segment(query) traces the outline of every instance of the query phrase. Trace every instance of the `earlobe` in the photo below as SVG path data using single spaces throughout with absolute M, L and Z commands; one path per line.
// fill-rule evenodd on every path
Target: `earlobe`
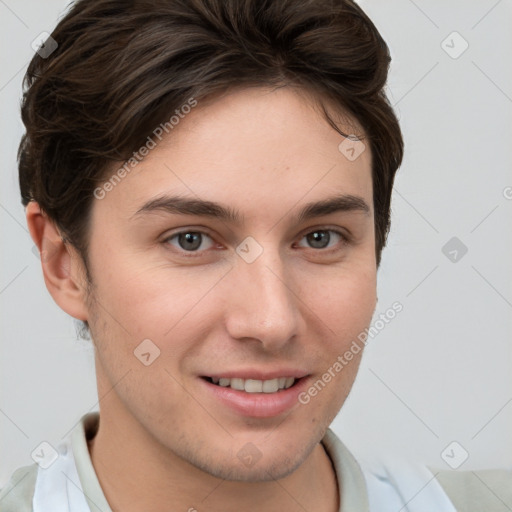
M 26 208 L 27 223 L 30 234 L 40 253 L 42 269 L 46 287 L 59 307 L 72 316 L 80 320 L 88 320 L 88 314 L 86 306 L 85 279 L 85 274 L 82 261 L 78 254 L 70 244 L 63 238 L 53 222 L 41 209 L 37 202 L 31 201 Z

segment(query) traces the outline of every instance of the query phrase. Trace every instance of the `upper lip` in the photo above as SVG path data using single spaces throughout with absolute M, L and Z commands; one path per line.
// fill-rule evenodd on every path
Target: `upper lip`
M 271 370 L 259 370 L 255 369 L 237 370 L 231 370 L 221 371 L 204 375 L 204 377 L 217 378 L 238 378 L 246 380 L 248 379 L 259 380 L 271 380 L 277 378 L 283 377 L 299 379 L 308 375 L 308 372 L 296 369 L 283 368 L 270 371 Z

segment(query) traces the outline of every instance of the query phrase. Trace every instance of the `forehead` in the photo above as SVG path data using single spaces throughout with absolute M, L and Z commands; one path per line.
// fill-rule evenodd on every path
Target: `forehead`
M 154 136 L 151 150 L 114 186 L 97 206 L 101 210 L 132 215 L 151 199 L 166 194 L 179 195 L 229 204 L 244 214 L 244 218 L 255 216 L 261 219 L 283 214 L 283 209 L 340 194 L 363 197 L 372 209 L 371 154 L 368 144 L 356 159 L 351 160 L 339 148 L 345 139 L 331 127 L 310 97 L 287 87 L 273 90 L 259 88 L 238 90 L 206 102 L 199 101 L 195 107 L 179 117 L 171 132 L 160 140 Z M 344 133 L 361 132 L 357 124 L 343 124 L 339 127 Z M 112 168 L 106 179 L 119 168 L 119 164 Z

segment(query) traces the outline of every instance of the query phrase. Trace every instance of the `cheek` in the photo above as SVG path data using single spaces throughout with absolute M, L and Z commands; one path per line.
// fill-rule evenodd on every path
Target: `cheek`
M 349 271 L 330 272 L 329 276 L 325 275 L 316 279 L 308 279 L 308 284 L 303 287 L 301 292 L 307 304 L 323 322 L 329 333 L 330 346 L 334 349 L 343 349 L 344 345 L 351 342 L 362 331 L 369 325 L 376 305 L 376 271 L 353 268 Z
M 307 410 L 310 423 L 319 423 L 329 425 L 335 418 L 350 392 L 356 377 L 364 350 L 364 344 L 358 338 L 370 324 L 376 304 L 376 272 L 369 271 L 360 273 L 354 272 L 346 275 L 320 281 L 304 290 L 305 296 L 316 297 L 308 304 L 315 313 L 321 332 L 317 332 L 317 343 L 315 353 L 318 363 L 319 371 L 314 381 L 299 400 Z
M 339 300 L 327 301 L 329 310 L 334 326 L 334 330 L 340 334 L 345 339 L 348 337 L 352 339 L 356 338 L 358 334 L 366 328 L 370 322 L 375 308 L 376 300 L 376 288 L 373 280 L 359 282 L 345 282 L 342 290 L 338 291 Z
M 183 326 L 192 315 L 202 318 L 207 314 L 208 295 L 226 270 L 221 269 L 199 272 L 195 269 L 173 268 L 164 264 L 148 265 L 135 260 L 131 261 L 127 259 L 111 266 L 115 271 L 100 270 L 95 277 L 99 285 L 96 292 L 97 300 L 104 308 L 99 308 L 99 313 L 111 327 L 125 339 L 130 339 L 134 343 L 139 343 L 144 339 L 149 338 L 160 344 L 165 340 L 173 340 L 173 349 L 179 350 L 179 344 L 174 343 L 183 337 Z M 180 337 L 174 336 L 180 331 Z

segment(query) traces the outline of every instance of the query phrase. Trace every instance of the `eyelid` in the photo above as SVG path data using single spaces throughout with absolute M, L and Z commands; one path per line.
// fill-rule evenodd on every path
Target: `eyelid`
M 329 231 L 334 232 L 340 235 L 344 239 L 351 242 L 352 236 L 350 231 L 339 226 L 320 225 L 318 226 L 311 226 L 304 230 L 299 236 L 301 238 L 311 233 L 318 231 Z
M 170 242 L 171 239 L 179 235 L 186 233 L 198 233 L 203 236 L 207 236 L 212 242 L 212 245 L 219 244 L 215 240 L 213 236 L 203 227 L 199 228 L 189 227 L 191 228 L 180 229 L 177 231 L 169 233 L 166 233 L 162 239 L 162 243 L 166 245 L 171 245 Z M 187 251 L 174 247 L 171 250 L 180 254 L 184 254 L 188 256 L 195 256 L 200 255 L 208 251 L 210 249 L 204 249 L 200 251 Z
M 321 252 L 323 253 L 334 252 L 340 249 L 339 245 L 344 246 L 352 242 L 352 235 L 346 230 L 344 230 L 338 226 L 311 226 L 304 231 L 296 238 L 300 241 L 306 236 L 317 231 L 328 231 L 333 232 L 339 235 L 341 239 L 340 243 L 333 247 L 325 249 L 318 249 L 310 247 L 301 247 L 301 249 L 309 249 L 315 252 Z M 181 234 L 188 233 L 198 233 L 206 236 L 212 240 L 213 245 L 218 244 L 213 236 L 203 227 L 200 228 L 191 227 L 183 229 L 181 228 L 177 231 L 166 234 L 162 240 L 162 243 L 170 245 L 169 240 Z M 170 250 L 186 257 L 199 257 L 208 252 L 211 249 L 204 249 L 200 251 L 187 251 L 173 247 Z
M 332 247 L 318 249 L 310 247 L 299 247 L 302 249 L 307 249 L 311 250 L 315 252 L 322 253 L 326 254 L 335 252 L 348 245 L 352 242 L 352 238 L 350 234 L 338 227 L 319 226 L 321 227 L 315 227 L 309 228 L 299 236 L 299 242 L 307 235 L 318 231 L 333 232 L 337 234 L 341 238 L 340 242 Z

